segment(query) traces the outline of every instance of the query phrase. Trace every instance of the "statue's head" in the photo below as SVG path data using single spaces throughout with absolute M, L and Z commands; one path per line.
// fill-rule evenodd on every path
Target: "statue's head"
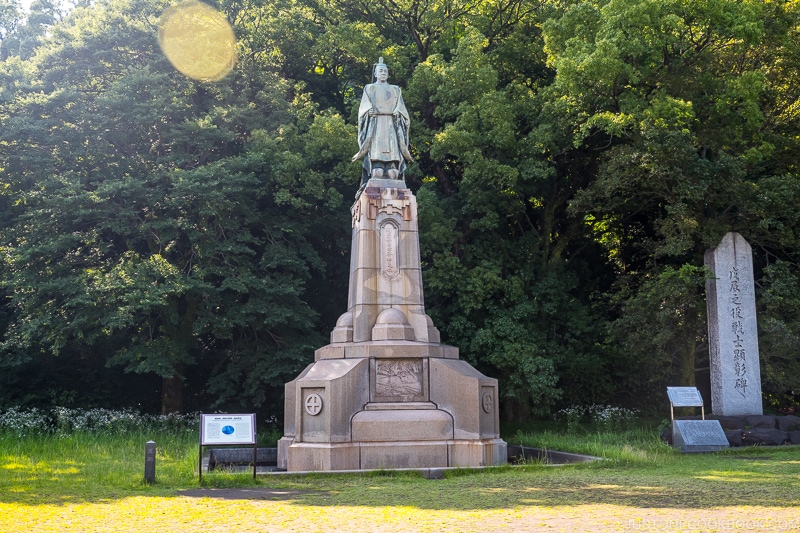
M 380 57 L 378 63 L 375 64 L 373 70 L 373 75 L 376 80 L 381 81 L 387 81 L 389 72 L 388 67 L 384 62 L 382 57 Z

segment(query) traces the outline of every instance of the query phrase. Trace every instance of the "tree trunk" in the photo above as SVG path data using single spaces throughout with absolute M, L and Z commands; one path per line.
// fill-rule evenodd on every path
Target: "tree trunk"
M 527 402 L 512 398 L 506 398 L 502 403 L 503 420 L 512 422 L 527 423 L 530 419 L 530 407 Z
M 162 385 L 162 414 L 178 413 L 182 413 L 183 409 L 183 378 L 176 374 L 175 376 L 167 378 L 163 378 Z
M 171 304 L 173 310 L 178 314 L 185 306 L 180 323 L 177 329 L 170 331 L 170 338 L 172 339 L 173 349 L 180 352 L 181 358 L 175 353 L 177 361 L 185 361 L 190 348 L 192 337 L 192 326 L 196 317 L 200 302 L 200 298 L 194 297 L 183 301 L 173 300 Z M 177 413 L 183 413 L 183 394 L 184 380 L 182 376 L 184 364 L 181 362 L 173 363 L 174 373 L 172 377 L 164 377 L 162 383 L 162 414 Z
M 680 375 L 681 386 L 695 386 L 696 384 L 695 357 L 697 349 L 696 342 L 691 338 L 687 343 L 684 349 L 680 355 Z

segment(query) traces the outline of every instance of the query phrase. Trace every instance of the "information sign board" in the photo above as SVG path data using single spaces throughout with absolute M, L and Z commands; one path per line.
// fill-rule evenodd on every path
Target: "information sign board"
M 256 431 L 255 414 L 201 414 L 200 446 L 256 444 Z
M 705 405 L 699 391 L 696 387 L 667 387 L 668 397 L 673 407 L 701 407 Z

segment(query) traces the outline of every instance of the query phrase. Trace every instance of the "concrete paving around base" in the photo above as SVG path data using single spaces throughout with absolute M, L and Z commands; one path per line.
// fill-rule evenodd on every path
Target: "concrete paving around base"
M 176 495 L 181 496 L 197 498 L 211 498 L 231 500 L 268 500 L 272 501 L 285 500 L 291 500 L 303 495 L 313 493 L 325 493 L 323 491 L 285 490 L 260 488 L 206 488 L 201 489 L 193 489 L 178 491 Z

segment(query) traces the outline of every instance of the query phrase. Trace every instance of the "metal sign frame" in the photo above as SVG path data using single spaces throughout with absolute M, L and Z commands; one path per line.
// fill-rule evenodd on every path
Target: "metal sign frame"
M 199 482 L 202 482 L 203 454 L 203 447 L 242 447 L 242 445 L 253 445 L 253 478 L 256 478 L 257 453 L 258 451 L 255 413 L 241 414 L 232 414 L 224 413 L 206 414 L 200 413 L 199 460 L 198 464 Z
M 704 411 L 704 403 L 701 395 L 699 391 L 696 387 L 667 387 L 667 392 L 670 402 L 670 408 L 671 420 L 674 421 L 674 407 L 700 407 L 702 420 L 705 420 Z

